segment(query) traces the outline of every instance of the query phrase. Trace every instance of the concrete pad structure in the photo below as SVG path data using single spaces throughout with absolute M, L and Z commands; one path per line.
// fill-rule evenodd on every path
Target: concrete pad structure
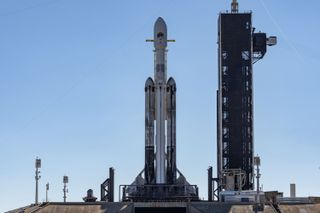
M 56 203 L 45 203 L 38 205 L 29 206 L 7 212 L 10 213 L 60 213 L 62 212 L 71 213 L 137 213 L 151 212 L 153 213 L 162 212 L 171 213 L 169 212 L 182 213 L 253 213 L 252 204 L 248 203 L 228 203 L 206 202 L 116 202 L 112 203 L 104 202 L 82 203 L 78 202 Z M 264 209 L 261 213 L 320 213 L 320 204 L 280 204 L 279 206 L 280 212 L 275 210 L 272 206 L 266 205 Z

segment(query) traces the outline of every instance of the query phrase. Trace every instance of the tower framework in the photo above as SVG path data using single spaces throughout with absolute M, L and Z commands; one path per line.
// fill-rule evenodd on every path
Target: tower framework
M 234 0 L 231 5 L 231 12 L 226 12 L 220 13 L 218 21 L 218 74 L 217 109 L 217 170 L 220 190 L 252 190 L 254 187 L 254 175 L 253 160 L 254 156 L 253 105 L 253 64 L 264 57 L 267 45 L 271 46 L 276 44 L 276 37 L 271 37 L 267 38 L 265 33 L 255 33 L 252 24 L 252 12 L 238 12 L 238 4 Z

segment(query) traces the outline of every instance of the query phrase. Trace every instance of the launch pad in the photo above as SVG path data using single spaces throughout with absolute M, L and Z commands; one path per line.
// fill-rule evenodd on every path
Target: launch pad
M 231 203 L 209 202 L 114 202 L 110 203 L 106 202 L 95 202 L 91 203 L 75 202 L 59 203 L 53 202 L 51 203 L 44 203 L 37 206 L 27 206 L 8 212 L 9 213 L 22 213 L 20 212 L 29 213 L 63 213 L 61 212 L 75 213 L 84 212 L 93 213 L 159 213 L 198 213 L 254 213 L 252 204 L 248 203 Z M 287 213 L 297 212 L 318 213 L 320 208 L 320 204 L 305 204 L 302 203 L 298 204 L 281 204 L 278 206 L 279 211 L 277 211 L 270 205 L 266 203 L 264 210 L 260 211 L 262 213 Z

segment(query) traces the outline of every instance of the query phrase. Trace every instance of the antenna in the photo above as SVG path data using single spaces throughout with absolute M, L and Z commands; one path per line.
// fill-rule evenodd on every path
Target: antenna
M 263 201 L 261 198 L 260 193 L 260 186 L 259 181 L 261 176 L 260 169 L 261 161 L 259 155 L 255 156 L 253 160 L 254 165 L 256 168 L 256 173 L 257 187 L 256 191 L 255 202 L 253 206 L 253 210 L 255 213 L 260 212 L 264 210 L 264 206 Z
M 41 177 L 39 174 L 40 174 L 39 168 L 40 170 L 41 166 L 41 158 L 40 160 L 37 156 L 35 163 L 35 169 L 36 167 L 35 176 L 36 184 L 35 199 L 35 203 L 37 206 L 38 202 L 38 182 Z
M 66 194 L 67 193 L 68 193 L 67 185 L 68 181 L 68 176 L 63 176 L 63 183 L 64 185 L 63 190 L 64 196 L 63 197 L 65 203 L 66 201 L 66 197 L 67 199 Z
M 234 13 L 238 13 L 238 4 L 237 0 L 232 0 L 231 7 L 231 12 Z
M 256 175 L 257 183 L 257 195 L 259 199 L 260 187 L 259 181 L 261 176 L 260 171 L 260 167 L 261 163 L 260 158 L 258 155 L 254 157 L 254 164 L 256 167 L 256 171 L 257 171 Z

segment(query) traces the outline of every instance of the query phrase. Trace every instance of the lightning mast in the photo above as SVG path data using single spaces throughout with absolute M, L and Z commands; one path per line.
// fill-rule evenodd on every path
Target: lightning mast
M 37 156 L 35 163 L 35 169 L 36 167 L 35 176 L 36 183 L 35 190 L 35 203 L 37 206 L 38 202 L 38 182 L 41 177 L 39 174 L 40 174 L 39 168 L 40 170 L 41 166 L 41 158 L 40 160 Z
M 66 202 L 66 198 L 67 198 L 66 194 L 68 193 L 67 185 L 68 181 L 68 176 L 63 176 L 63 185 L 64 183 L 63 192 L 63 196 L 64 202 Z

